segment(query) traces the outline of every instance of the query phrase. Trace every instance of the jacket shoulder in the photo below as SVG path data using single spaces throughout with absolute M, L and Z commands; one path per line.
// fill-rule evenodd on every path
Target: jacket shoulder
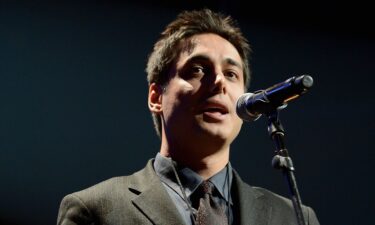
M 289 208 L 292 208 L 293 206 L 291 200 L 281 195 L 275 193 L 267 189 L 260 187 L 254 187 L 256 186 L 252 187 L 256 192 L 258 192 L 262 194 L 264 198 L 266 198 L 272 202 L 277 206 L 281 206 Z
M 277 215 L 275 217 L 285 218 L 290 217 L 295 217 L 295 210 L 292 201 L 289 199 L 264 188 L 258 187 L 252 187 L 254 190 L 262 194 L 265 199 L 272 204 L 272 211 L 274 215 Z M 302 205 L 302 209 L 304 217 L 308 224 L 315 225 L 319 225 L 319 224 L 318 220 L 314 211 L 311 207 L 304 205 Z M 285 215 L 290 215 L 288 216 Z
M 153 172 L 152 164 L 150 161 L 145 168 L 128 176 L 120 176 L 111 178 L 79 191 L 66 195 L 62 200 L 60 204 L 58 219 L 58 224 L 89 224 L 103 220 L 109 220 L 117 217 L 113 215 L 120 215 L 123 211 L 131 212 L 134 208 L 131 201 L 133 199 L 140 193 L 136 191 L 141 189 L 143 187 L 148 185 L 147 181 L 149 182 L 156 177 L 155 172 Z
M 151 159 L 146 166 L 146 167 L 130 175 L 113 177 L 98 183 L 94 185 L 79 191 L 73 193 L 70 195 L 75 195 L 83 200 L 99 198 L 113 198 L 117 199 L 121 195 L 127 194 L 126 190 L 133 187 L 141 187 L 143 186 L 152 180 L 155 179 L 156 175 L 153 168 Z

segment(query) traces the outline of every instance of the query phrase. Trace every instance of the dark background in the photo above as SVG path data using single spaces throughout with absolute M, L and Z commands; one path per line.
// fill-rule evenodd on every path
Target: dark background
M 287 146 L 296 168 L 296 176 L 303 203 L 314 207 L 321 224 L 334 225 L 373 224 L 375 188 L 374 181 L 374 129 L 373 96 L 375 39 L 371 8 L 360 1 L 344 3 L 338 1 L 322 2 L 317 1 L 248 3 L 237 1 L 190 1 L 186 3 L 175 3 L 171 1 L 31 1 L 0 1 L 0 225 L 18 225 L 55 224 L 60 201 L 64 195 L 85 188 L 110 177 L 129 174 L 143 167 L 148 159 L 154 157 L 159 148 L 159 141 L 154 132 L 147 105 L 147 84 L 144 70 L 148 54 L 162 29 L 183 9 L 201 8 L 205 6 L 230 14 L 237 20 L 253 47 L 254 53 L 252 59 L 253 79 L 250 91 L 262 89 L 296 75 L 309 74 L 314 78 L 314 86 L 306 95 L 291 103 L 279 116 L 286 130 Z M 287 185 L 280 172 L 270 167 L 274 147 L 266 132 L 267 120 L 262 118 L 254 123 L 245 123 L 239 137 L 232 146 L 231 161 L 246 182 L 256 186 L 262 186 L 288 197 Z

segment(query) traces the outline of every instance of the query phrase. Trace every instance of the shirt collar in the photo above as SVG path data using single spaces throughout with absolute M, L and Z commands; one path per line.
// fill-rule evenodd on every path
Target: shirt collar
M 160 153 L 157 153 L 154 163 L 154 167 L 157 174 L 160 178 L 163 183 L 168 186 L 174 191 L 183 199 L 183 194 L 181 193 L 181 189 L 179 185 L 173 170 L 172 162 L 175 167 L 187 198 L 189 198 L 191 195 L 198 187 L 203 181 L 203 178 L 198 174 L 189 168 L 187 167 L 179 167 L 176 162 L 171 159 L 172 158 L 162 156 Z M 228 165 L 208 180 L 214 184 L 223 199 L 224 198 L 228 203 L 229 198 L 229 191 L 231 186 L 233 174 L 232 173 L 232 168 L 229 162 Z
M 233 174 L 232 173 L 232 168 L 230 163 L 228 163 L 226 167 L 225 167 L 220 171 L 209 179 L 210 182 L 214 184 L 216 188 L 219 192 L 222 198 L 223 197 L 228 203 L 229 198 L 230 186 L 231 188 Z

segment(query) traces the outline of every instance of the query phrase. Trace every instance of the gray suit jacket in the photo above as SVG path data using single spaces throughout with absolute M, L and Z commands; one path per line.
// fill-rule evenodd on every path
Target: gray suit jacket
M 164 225 L 183 225 L 184 223 L 163 185 L 154 171 L 152 160 L 150 160 L 144 169 L 129 176 L 112 178 L 81 191 L 65 196 L 61 203 L 57 223 L 59 225 L 145 225 L 149 224 Z M 264 189 L 251 187 L 243 182 L 237 173 L 235 172 L 232 190 L 233 200 L 235 208 L 234 213 L 234 224 L 245 225 L 297 225 L 294 209 L 291 201 Z M 313 210 L 309 207 L 303 206 L 304 215 L 309 225 L 320 225 Z

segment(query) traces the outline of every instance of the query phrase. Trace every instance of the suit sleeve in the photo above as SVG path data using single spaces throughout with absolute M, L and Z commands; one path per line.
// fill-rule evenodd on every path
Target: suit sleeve
M 60 205 L 59 213 L 58 214 L 57 225 L 92 225 L 94 224 L 92 215 L 91 215 L 90 211 L 81 199 L 77 196 L 73 194 L 71 194 L 64 197 Z
M 308 215 L 307 213 L 308 217 L 308 225 L 320 225 L 320 224 L 314 211 L 311 207 L 307 207 Z

